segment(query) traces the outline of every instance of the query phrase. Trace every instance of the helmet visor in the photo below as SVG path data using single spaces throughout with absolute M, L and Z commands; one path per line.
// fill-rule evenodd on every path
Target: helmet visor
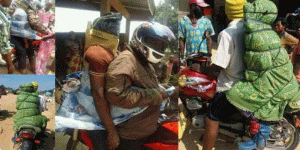
M 158 52 L 159 53 L 160 53 L 164 54 L 165 50 L 168 46 L 168 41 L 162 38 L 150 36 L 144 36 L 144 37 L 140 39 L 140 42 L 148 48 L 152 48 L 151 49 Z
M 148 47 L 147 46 L 148 51 L 146 52 L 148 52 L 148 56 L 147 57 L 148 61 L 152 62 L 153 63 L 157 63 L 166 55 L 162 53 L 160 53 L 158 52 Z

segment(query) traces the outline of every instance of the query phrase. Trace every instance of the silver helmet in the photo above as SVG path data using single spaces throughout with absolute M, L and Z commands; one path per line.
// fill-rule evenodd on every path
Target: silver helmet
M 165 51 L 171 41 L 171 40 L 175 39 L 175 37 L 173 33 L 168 27 L 155 22 L 150 23 L 149 21 L 138 26 L 135 30 L 133 34 L 132 38 L 130 42 L 130 46 L 137 49 L 138 50 L 143 54 L 148 61 L 153 63 L 157 63 L 164 57 L 165 53 Z

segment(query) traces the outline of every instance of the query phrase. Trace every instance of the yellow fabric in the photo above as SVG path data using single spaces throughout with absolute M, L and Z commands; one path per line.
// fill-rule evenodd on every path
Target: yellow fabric
M 244 18 L 244 13 L 243 8 L 245 4 L 245 0 L 226 0 L 225 3 L 225 12 L 227 16 L 229 19 L 230 20 L 234 20 L 242 18 Z
M 118 36 L 113 35 L 108 33 L 93 29 L 91 24 L 88 24 L 88 26 L 86 32 L 85 46 L 85 50 L 87 50 L 87 48 L 93 45 L 98 45 L 103 46 L 103 47 L 108 49 L 114 56 L 114 57 L 117 56 L 117 50 L 119 42 Z M 88 68 L 88 64 L 85 60 L 84 62 L 84 67 L 87 68 Z
M 37 91 L 38 87 L 38 83 L 36 82 L 31 82 L 34 88 L 35 92 Z
M 117 36 L 107 33 L 93 29 L 89 29 L 91 30 L 87 31 L 86 35 L 85 48 L 89 48 L 87 47 L 94 45 L 99 45 L 110 50 L 110 52 L 116 56 L 116 53 L 119 41 Z

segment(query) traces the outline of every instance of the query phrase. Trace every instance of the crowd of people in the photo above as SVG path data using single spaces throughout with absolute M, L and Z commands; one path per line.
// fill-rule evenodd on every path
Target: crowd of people
M 300 83 L 300 34 L 300 8 L 297 8 L 294 13 L 289 13 L 284 17 L 278 17 L 274 23 L 273 27 L 274 31 L 276 31 L 279 36 L 281 40 L 282 45 L 287 51 L 293 64 L 294 72 L 295 75 L 297 79 L 298 83 Z
M 147 138 L 157 130 L 161 104 L 169 96 L 165 90 L 158 85 L 161 83 L 166 83 L 170 80 L 177 80 L 172 79 L 179 69 L 177 56 L 172 55 L 167 57 L 166 61 L 160 61 L 166 56 L 165 52 L 170 42 L 175 40 L 173 32 L 166 26 L 153 22 L 143 23 L 136 28 L 128 44 L 123 43 L 119 44 L 119 39 L 120 25 L 122 17 L 120 13 L 109 13 L 94 20 L 92 24 L 86 30 L 84 43 L 76 36 L 75 32 L 69 32 L 68 38 L 64 43 L 67 51 L 66 56 L 66 62 L 68 65 L 67 74 L 82 71 L 81 84 L 81 89 L 85 89 L 83 93 L 93 99 L 85 99 L 84 101 L 93 100 L 94 109 L 80 102 L 84 99 L 77 99 L 80 110 L 88 110 L 89 114 L 95 118 L 94 123 L 100 120 L 106 130 L 88 130 L 87 132 L 92 141 L 94 149 L 141 149 Z M 117 118 L 115 113 L 121 113 L 121 118 Z M 126 117 L 126 121 L 118 122 Z M 143 111 L 139 110 L 144 107 Z
M 250 32 L 246 32 L 244 17 L 245 4 L 248 1 L 240 0 L 225 0 L 225 7 L 221 6 L 216 20 L 218 25 L 219 32 L 217 46 L 214 61 L 206 68 L 201 69 L 201 73 L 217 78 L 217 87 L 215 96 L 210 102 L 206 115 L 205 124 L 206 123 L 203 141 L 203 149 L 208 150 L 213 149 L 215 143 L 219 132 L 219 122 L 227 122 L 231 120 L 230 117 L 236 114 L 241 114 L 258 122 L 260 126 L 259 134 L 254 134 L 250 140 L 243 142 L 238 142 L 239 149 L 253 149 L 265 147 L 265 141 L 270 135 L 270 127 L 267 122 L 270 120 L 279 120 L 271 115 L 262 116 L 257 113 L 261 108 L 256 109 L 255 114 L 250 108 L 259 103 L 248 102 L 255 98 L 246 99 L 247 96 L 237 99 L 238 95 L 246 95 L 246 91 L 241 90 L 242 85 L 249 80 L 250 72 L 245 78 L 245 73 L 250 67 L 249 62 L 252 58 L 245 59 L 245 55 L 249 55 L 250 52 L 247 53 L 249 46 L 246 49 L 245 38 Z M 206 36 L 206 31 L 210 31 L 212 36 L 215 33 L 210 20 L 203 15 L 204 8 L 210 6 L 202 0 L 189 0 L 190 13 L 179 20 L 178 24 L 179 32 L 179 50 L 182 56 L 198 52 L 211 53 L 211 38 Z M 275 31 L 280 39 L 282 47 L 286 49 L 293 66 L 293 70 L 288 70 L 288 72 L 293 71 L 299 84 L 300 82 L 299 78 L 300 72 L 299 42 L 300 18 L 300 7 L 293 13 L 289 13 L 283 18 L 279 17 L 274 21 L 272 33 Z M 260 14 L 260 12 L 250 12 L 254 15 L 248 15 L 248 19 Z M 256 62 L 268 60 L 262 57 L 256 58 Z M 282 117 L 281 111 L 271 112 Z M 279 106 L 269 106 L 268 112 Z M 262 81 L 262 83 L 272 82 L 277 83 L 276 79 L 269 81 Z M 277 12 L 275 4 L 269 7 Z M 256 3 L 259 5 L 269 2 L 261 1 Z M 293 85 L 295 80 L 291 80 L 291 82 L 285 84 Z M 285 54 L 277 54 L 276 59 L 281 55 L 285 58 Z M 262 77 L 265 73 L 257 71 Z M 269 44 L 263 42 L 256 45 Z M 249 51 L 259 51 L 251 48 Z M 271 92 L 274 87 L 268 87 Z M 278 99 L 283 102 L 288 99 Z M 248 2 L 249 9 L 252 3 Z M 252 88 L 250 83 L 248 89 Z M 261 30 L 271 30 L 272 28 Z M 286 72 L 286 76 L 290 75 Z M 247 26 L 247 29 L 252 28 Z M 258 68 L 263 66 L 256 66 Z M 292 94 L 294 96 L 297 92 Z M 290 62 L 288 60 L 286 64 Z M 257 98 L 255 101 L 259 101 Z M 281 107 L 285 108 L 285 105 Z
M 74 31 L 69 33 L 69 38 L 65 43 L 67 51 L 66 60 L 68 64 L 67 74 L 82 71 L 88 73 L 88 79 L 81 79 L 82 85 L 89 85 L 87 94 L 92 97 L 98 121 L 101 120 L 106 130 L 98 130 L 88 131 L 93 143 L 94 149 L 141 149 L 147 138 L 157 130 L 161 103 L 170 95 L 158 84 L 168 82 L 179 70 L 179 59 L 173 55 L 169 56 L 169 60 L 160 64 L 170 40 L 175 38 L 173 32 L 167 27 L 158 23 L 143 23 L 135 29 L 132 38 L 128 44 L 122 44 L 118 53 L 120 23 L 122 16 L 117 13 L 109 13 L 94 20 L 93 24 L 88 27 L 85 37 L 85 43 L 76 39 Z M 204 150 L 212 149 L 216 141 L 219 129 L 219 122 L 225 122 L 233 115 L 237 113 L 244 114 L 250 114 L 252 120 L 259 121 L 261 134 L 256 134 L 248 141 L 238 143 L 239 149 L 251 149 L 265 147 L 265 140 L 270 134 L 269 118 L 264 118 L 259 114 L 255 114 L 247 105 L 247 97 L 239 99 L 241 103 L 237 104 L 233 97 L 229 98 L 236 88 L 246 80 L 245 73 L 248 69 L 245 62 L 244 56 L 248 50 L 245 45 L 244 37 L 251 33 L 245 32 L 244 10 L 245 0 L 226 0 L 224 10 L 226 15 L 220 15 L 223 26 L 218 36 L 218 43 L 214 61 L 206 68 L 202 70 L 204 74 L 217 78 L 217 90 L 215 95 L 208 107 L 204 137 Z M 30 0 L 14 0 L 10 6 L 10 0 L 2 0 L 0 10 L 1 31 L 1 53 L 7 64 L 9 73 L 14 73 L 15 67 L 21 74 L 26 74 L 27 57 L 29 61 L 29 70 L 37 74 L 45 74 L 55 63 L 48 61 L 55 50 L 54 14 L 51 10 L 54 4 L 48 3 L 44 7 L 39 3 L 35 3 Z M 203 9 L 209 5 L 202 0 L 189 0 L 190 14 L 180 19 L 178 23 L 179 49 L 180 54 L 189 54 L 197 52 L 212 53 L 212 36 L 216 33 L 210 20 L 203 15 Z M 288 14 L 283 18 L 278 17 L 271 26 L 281 40 L 281 46 L 286 50 L 293 67 L 293 72 L 298 82 L 300 82 L 300 7 L 293 13 Z M 112 105 L 123 109 L 131 109 L 145 107 L 143 111 L 118 124 L 114 124 L 111 109 Z M 16 51 L 16 63 L 14 64 L 11 54 L 13 47 Z M 271 105 L 264 109 L 270 113 L 276 106 Z M 281 117 L 280 111 L 271 113 Z M 286 55 L 279 52 L 281 48 L 277 48 L 279 55 Z M 273 115 L 271 120 L 278 120 Z M 158 64 L 157 69 L 152 64 Z M 284 103 L 287 99 L 280 99 Z M 225 21 L 229 26 L 224 26 Z M 36 44 L 38 39 L 40 43 Z
M 67 65 L 66 72 L 67 75 L 77 72 L 79 72 L 83 70 L 84 66 L 84 53 L 85 49 L 84 47 L 85 43 L 83 42 L 84 40 L 80 37 L 78 37 L 74 31 L 70 31 L 67 35 L 68 39 L 67 38 L 64 42 L 64 46 L 66 50 L 66 55 L 64 63 Z M 178 56 L 171 54 L 167 54 L 161 62 L 155 63 L 152 64 L 155 69 L 159 82 L 165 84 L 169 84 L 176 85 L 177 83 L 177 76 L 179 69 L 179 60 Z M 125 50 L 128 45 L 127 42 L 123 41 L 122 42 L 120 38 L 120 42 L 116 51 L 116 55 L 118 55 Z
M 1 29 L 2 33 L 4 33 L 1 38 L 2 43 L 1 46 L 1 53 L 3 57 L 6 62 L 8 70 L 8 74 L 12 74 L 16 70 L 22 74 L 34 73 L 35 74 L 44 74 L 48 73 L 53 74 L 54 70 L 55 39 L 54 23 L 55 19 L 54 12 L 51 10 L 54 6 L 54 4 L 49 2 L 43 6 L 40 2 L 29 0 L 6 0 L 6 5 L 2 4 L 1 9 L 2 28 Z M 27 63 L 29 60 L 29 66 Z

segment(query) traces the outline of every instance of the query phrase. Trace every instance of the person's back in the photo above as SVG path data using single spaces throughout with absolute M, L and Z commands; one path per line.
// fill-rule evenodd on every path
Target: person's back
M 211 101 L 207 111 L 206 125 L 206 129 L 204 133 L 204 137 L 203 142 L 204 142 L 203 149 L 208 150 L 212 149 L 216 141 L 219 129 L 219 122 L 230 123 L 236 114 L 239 114 L 239 110 L 229 102 L 226 96 L 226 92 L 231 89 L 232 86 L 239 81 L 244 78 L 243 72 L 245 68 L 243 59 L 244 51 L 244 35 L 243 22 L 244 14 L 243 9 L 245 1 L 243 0 L 225 0 L 225 11 L 229 21 L 231 21 L 226 29 L 221 32 L 218 37 L 218 48 L 216 52 L 216 56 L 213 63 L 206 69 L 204 73 L 212 77 L 218 77 L 217 88 L 217 92 L 214 97 Z
M 22 9 L 26 12 L 28 20 L 28 22 L 31 28 L 32 29 L 40 33 L 47 35 L 50 31 L 50 30 L 41 23 L 39 19 L 37 14 L 36 13 L 34 1 L 22 0 L 18 0 L 20 1 L 14 1 L 14 5 Z
M 243 72 L 245 69 L 243 57 L 244 51 L 244 39 L 243 20 L 239 19 L 231 22 L 226 29 L 222 31 L 219 35 L 218 40 L 218 48 L 216 54 L 215 61 L 212 63 L 214 64 L 221 67 L 226 69 L 222 69 L 218 77 L 217 87 L 217 91 L 219 92 L 226 91 L 230 89 L 232 85 L 244 78 L 244 72 Z
M 131 86 L 137 87 L 138 92 L 139 88 L 144 89 L 157 88 L 158 82 L 155 76 L 155 72 L 153 68 L 150 64 L 144 65 L 134 56 L 134 53 L 128 50 L 125 50 L 110 64 L 107 73 L 108 75 L 106 83 L 107 95 L 108 101 L 113 105 L 124 108 L 132 108 L 143 105 L 149 105 L 150 100 L 149 98 L 155 99 L 161 99 L 157 93 L 153 93 L 135 94 L 135 88 L 131 92 L 136 96 L 132 100 L 131 97 L 127 97 L 129 93 L 124 91 Z M 148 108 L 138 115 L 134 116 L 127 121 L 118 125 L 117 124 L 118 133 L 121 138 L 131 139 L 129 140 L 139 139 L 150 135 L 155 132 L 158 125 L 157 121 L 159 114 L 159 109 L 160 105 L 150 105 Z M 123 83 L 123 80 L 126 80 L 125 85 L 120 85 L 117 83 Z M 149 102 L 143 102 L 142 103 L 142 99 L 145 99 Z M 133 102 L 125 102 L 131 99 Z M 148 96 L 151 94 L 153 96 Z M 141 102 L 138 102 L 139 99 Z
M 28 17 L 26 12 L 21 8 L 17 7 L 12 15 L 11 26 L 10 31 L 11 29 L 11 35 L 13 36 L 30 39 L 41 39 L 41 37 L 37 36 L 37 32 L 33 30 L 30 26 L 28 21 L 27 18 Z

